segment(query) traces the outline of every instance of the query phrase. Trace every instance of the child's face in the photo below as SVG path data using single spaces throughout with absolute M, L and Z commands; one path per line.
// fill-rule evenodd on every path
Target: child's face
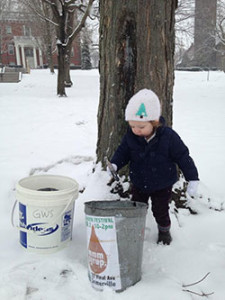
M 131 128 L 133 133 L 138 136 L 142 136 L 147 138 L 151 137 L 151 136 L 153 132 L 153 125 L 148 121 L 130 121 L 128 122 Z

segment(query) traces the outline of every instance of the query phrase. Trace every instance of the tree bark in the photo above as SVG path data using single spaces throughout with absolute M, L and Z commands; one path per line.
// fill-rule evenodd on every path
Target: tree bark
M 67 87 L 67 88 L 72 86 L 73 84 L 72 79 L 71 81 L 70 70 L 70 61 L 71 55 L 72 43 L 70 44 L 68 44 L 65 50 L 66 51 L 65 62 L 65 87 Z
M 66 96 L 65 87 L 65 47 L 61 44 L 59 44 L 57 45 L 58 49 L 58 74 L 57 91 L 57 95 L 61 97 Z
M 174 76 L 174 21 L 175 9 L 177 4 L 177 0 L 132 0 L 128 1 L 124 0 L 117 1 L 113 0 L 100 0 L 100 101 L 98 113 L 98 131 L 97 154 L 97 161 L 101 161 L 103 164 L 105 156 L 111 157 L 121 140 L 127 129 L 127 125 L 124 119 L 124 112 L 127 104 L 132 95 L 142 88 L 148 88 L 153 90 L 160 98 L 162 105 L 162 115 L 166 118 L 167 124 L 172 125 L 172 111 Z
M 51 74 L 54 74 L 55 73 L 54 68 L 53 58 L 52 51 L 52 47 L 50 44 L 48 47 L 48 63 L 50 70 Z
M 66 46 L 65 53 L 66 51 L 65 62 L 65 87 L 71 87 L 73 84 L 72 79 L 71 81 L 70 70 L 70 61 L 72 48 L 72 44 L 73 40 L 71 39 L 69 39 Z M 68 13 L 68 17 L 67 24 L 68 22 L 67 31 L 67 36 L 71 36 L 73 32 L 74 25 L 75 11 Z

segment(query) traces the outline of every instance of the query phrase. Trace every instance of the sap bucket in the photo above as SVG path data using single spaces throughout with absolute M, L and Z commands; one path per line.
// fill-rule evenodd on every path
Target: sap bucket
M 16 186 L 16 201 L 12 213 L 12 224 L 14 225 L 13 219 L 15 207 L 17 202 L 19 203 L 19 219 L 20 241 L 21 245 L 29 251 L 44 253 L 54 252 L 62 248 L 71 240 L 72 236 L 74 206 L 74 202 L 78 195 L 78 185 L 76 181 L 68 177 L 55 175 L 40 175 L 36 176 L 32 176 L 21 179 Z
M 94 288 L 101 290 L 105 287 L 109 287 L 118 292 L 120 292 L 140 281 L 141 275 L 145 222 L 147 210 L 147 205 L 143 203 L 128 201 L 91 201 L 85 203 L 85 208 L 87 235 L 88 276 L 91 283 Z

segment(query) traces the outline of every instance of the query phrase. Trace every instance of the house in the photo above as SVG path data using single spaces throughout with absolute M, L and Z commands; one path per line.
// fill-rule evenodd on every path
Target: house
M 15 5 L 6 12 L 0 14 L 0 65 L 7 66 L 22 67 L 26 69 L 29 68 L 33 69 L 46 67 L 48 61 L 46 47 L 43 42 L 43 38 L 40 33 L 41 31 L 39 26 L 40 21 L 37 17 L 32 19 L 26 17 L 26 14 L 19 11 L 18 6 Z M 81 68 L 81 53 L 79 38 L 74 41 L 71 56 L 71 67 L 76 68 Z M 51 48 L 54 50 L 52 57 L 54 66 L 57 67 L 57 50 L 55 41 Z

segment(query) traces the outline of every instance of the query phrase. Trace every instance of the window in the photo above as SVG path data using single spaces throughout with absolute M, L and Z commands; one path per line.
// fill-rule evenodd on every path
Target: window
M 11 26 L 6 26 L 6 34 L 11 34 L 12 33 L 12 29 Z
M 31 28 L 26 26 L 27 25 L 23 25 L 23 30 L 24 36 L 31 36 Z
M 14 46 L 11 44 L 9 44 L 8 47 L 8 54 L 10 55 L 14 55 Z

